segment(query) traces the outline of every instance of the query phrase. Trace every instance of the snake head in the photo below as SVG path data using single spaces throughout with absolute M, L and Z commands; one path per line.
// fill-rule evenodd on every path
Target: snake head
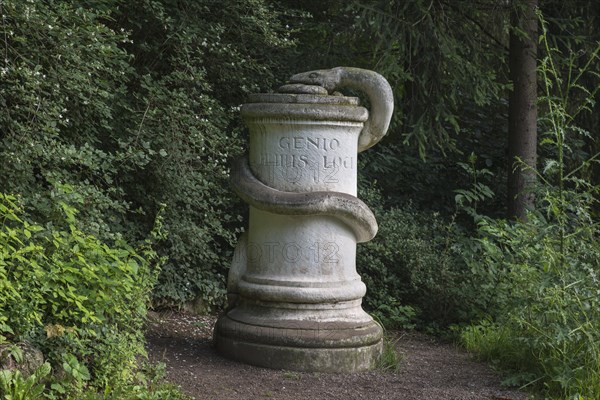
M 294 75 L 289 79 L 290 84 L 317 85 L 326 89 L 330 95 L 336 89 L 346 88 L 356 90 L 365 94 L 368 98 L 371 106 L 369 118 L 365 122 L 359 138 L 358 147 L 359 152 L 366 150 L 377 143 L 387 133 L 394 108 L 394 98 L 390 84 L 383 76 L 373 71 L 350 67 L 338 67 L 330 69 L 310 71 Z
M 342 70 L 339 66 L 331 69 L 315 70 L 301 73 L 293 75 L 289 80 L 289 83 L 296 83 L 310 85 L 318 85 L 324 87 L 328 92 L 332 92 L 340 83 L 342 76 Z

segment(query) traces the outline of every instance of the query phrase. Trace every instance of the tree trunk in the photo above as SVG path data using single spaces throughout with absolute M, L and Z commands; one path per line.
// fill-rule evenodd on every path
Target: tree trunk
M 514 0 L 511 18 L 511 25 L 509 59 L 510 77 L 514 87 L 509 96 L 509 112 L 508 143 L 509 168 L 508 179 L 508 217 L 526 220 L 526 210 L 534 208 L 534 196 L 532 191 L 536 178 L 534 170 L 536 166 L 537 156 L 537 78 L 536 70 L 537 56 L 538 21 L 535 12 L 539 0 Z

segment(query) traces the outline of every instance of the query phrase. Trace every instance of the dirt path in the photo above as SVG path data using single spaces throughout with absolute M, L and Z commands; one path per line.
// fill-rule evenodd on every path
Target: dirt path
M 443 344 L 428 336 L 417 333 L 400 334 L 397 345 L 403 357 L 401 371 L 396 373 L 381 370 L 351 374 L 300 373 L 266 369 L 237 363 L 220 357 L 211 346 L 211 338 L 215 317 L 196 317 L 183 314 L 153 314 L 148 335 L 148 350 L 151 361 L 165 361 L 169 380 L 181 386 L 183 391 L 196 399 L 285 399 L 344 399 L 463 400 L 480 400 L 484 399 L 503 400 L 523 400 L 527 398 L 527 394 L 501 387 L 499 378 L 487 365 L 473 361 L 467 353 L 449 344 Z

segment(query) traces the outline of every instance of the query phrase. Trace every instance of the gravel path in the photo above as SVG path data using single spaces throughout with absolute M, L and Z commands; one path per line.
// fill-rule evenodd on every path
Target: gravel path
M 397 347 L 403 357 L 400 372 L 379 370 L 350 374 L 303 373 L 260 368 L 231 361 L 219 356 L 210 345 L 215 316 L 198 317 L 177 313 L 151 313 L 148 337 L 148 353 L 152 361 L 166 362 L 168 379 L 181 387 L 184 392 L 196 399 L 284 399 L 344 399 L 463 400 L 527 400 L 527 394 L 500 386 L 500 379 L 488 365 L 473 360 L 465 351 L 450 344 L 441 343 L 434 338 L 418 333 L 397 333 Z

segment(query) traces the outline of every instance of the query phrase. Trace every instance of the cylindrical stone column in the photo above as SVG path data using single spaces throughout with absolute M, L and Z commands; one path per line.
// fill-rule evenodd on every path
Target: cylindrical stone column
M 374 217 L 366 205 L 357 198 L 357 158 L 359 137 L 369 111 L 358 105 L 358 98 L 328 95 L 326 91 L 320 94 L 288 93 L 255 95 L 240 110 L 250 132 L 249 157 L 237 162 L 232 173 L 232 186 L 250 206 L 249 230 L 239 241 L 230 274 L 228 289 L 233 304 L 219 319 L 214 333 L 218 351 L 228 357 L 258 366 L 305 371 L 357 371 L 372 368 L 381 353 L 382 329 L 362 308 L 360 303 L 367 289 L 355 270 L 356 243 L 371 240 L 377 229 Z

